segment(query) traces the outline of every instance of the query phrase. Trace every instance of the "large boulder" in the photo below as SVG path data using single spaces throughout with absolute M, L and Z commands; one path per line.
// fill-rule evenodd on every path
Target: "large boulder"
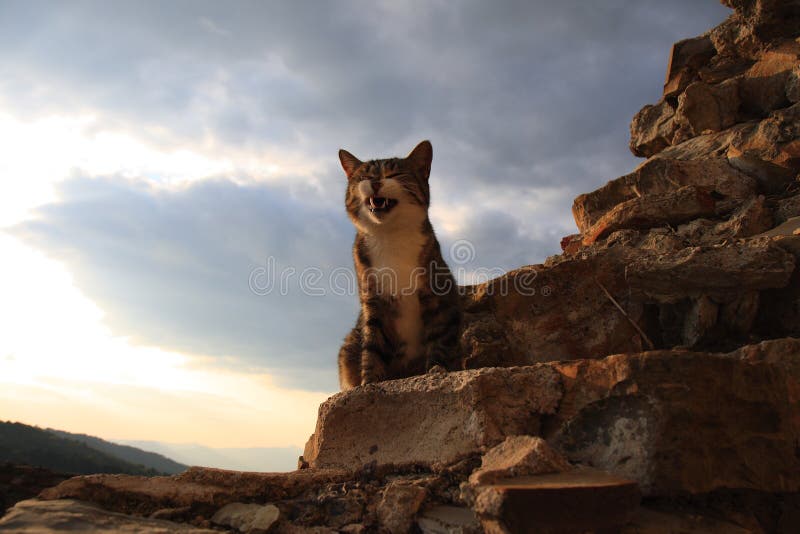
M 561 385 L 559 373 L 546 365 L 521 370 L 516 368 L 494 369 L 488 368 L 444 374 L 433 374 L 373 384 L 336 394 L 320 406 L 316 431 L 306 446 L 303 459 L 313 468 L 359 469 L 367 465 L 420 466 L 429 469 L 435 464 L 450 464 L 491 447 L 510 435 L 527 434 L 539 427 L 543 416 L 554 413 L 561 396 Z
M 800 491 L 800 460 L 795 454 L 795 444 L 800 435 L 800 411 L 795 393 L 800 387 L 800 340 L 785 339 L 752 346 L 726 355 L 676 350 L 617 355 L 598 360 L 558 362 L 527 367 L 484 369 L 390 381 L 350 390 L 332 397 L 321 407 L 317 428 L 307 447 L 305 459 L 316 468 L 350 468 L 414 465 L 428 469 L 486 451 L 512 435 L 541 435 L 573 461 L 636 480 L 646 495 L 675 495 L 683 493 L 705 493 L 728 487 L 777 492 Z

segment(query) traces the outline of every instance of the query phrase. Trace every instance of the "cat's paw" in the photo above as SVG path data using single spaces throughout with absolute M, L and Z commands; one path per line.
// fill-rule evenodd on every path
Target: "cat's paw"
M 427 372 L 429 374 L 446 374 L 447 370 L 441 365 L 437 364 L 429 368 Z

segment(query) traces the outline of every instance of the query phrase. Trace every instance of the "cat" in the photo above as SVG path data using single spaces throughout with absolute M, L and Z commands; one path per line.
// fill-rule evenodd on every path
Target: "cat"
M 345 150 L 339 150 L 339 158 L 348 180 L 345 202 L 347 213 L 356 229 L 353 251 L 361 307 L 356 325 L 345 339 L 338 356 L 340 386 L 343 391 L 359 385 L 420 374 L 433 370 L 454 370 L 460 362 L 459 347 L 461 319 L 456 282 L 442 255 L 428 215 L 430 200 L 429 177 L 432 159 L 432 144 L 426 140 L 418 144 L 406 158 L 379 159 L 363 162 Z

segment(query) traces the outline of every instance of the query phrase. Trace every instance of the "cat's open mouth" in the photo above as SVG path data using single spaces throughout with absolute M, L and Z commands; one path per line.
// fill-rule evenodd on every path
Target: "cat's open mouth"
M 378 214 L 384 213 L 388 213 L 391 209 L 397 205 L 397 200 L 384 197 L 379 197 L 371 196 L 366 200 L 366 204 L 370 212 Z

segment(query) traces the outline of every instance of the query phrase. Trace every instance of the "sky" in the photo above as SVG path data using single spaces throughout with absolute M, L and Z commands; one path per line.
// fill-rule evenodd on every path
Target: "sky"
M 335 154 L 343 147 L 362 159 L 406 155 L 422 138 L 433 141 L 430 217 L 452 269 L 461 283 L 480 281 L 479 272 L 502 272 L 558 254 L 560 237 L 576 232 L 570 209 L 573 198 L 630 171 L 640 162 L 628 152 L 628 124 L 636 111 L 659 98 L 672 42 L 700 34 L 721 22 L 730 12 L 714 0 L 411 1 L 261 2 L 176 1 L 0 1 L 0 418 L 115 439 L 192 443 L 213 447 L 300 447 L 313 431 L 318 405 L 337 390 L 336 353 L 358 312 L 350 251 L 354 233 L 343 208 L 346 180 Z

